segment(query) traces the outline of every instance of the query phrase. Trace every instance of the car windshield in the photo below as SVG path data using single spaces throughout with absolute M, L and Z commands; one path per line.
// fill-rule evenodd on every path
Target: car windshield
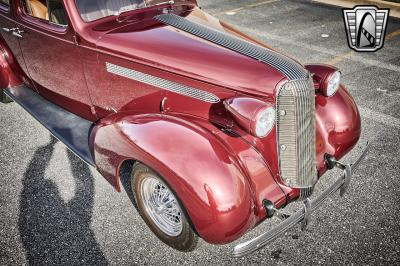
M 111 16 L 119 15 L 121 13 L 132 10 L 139 9 L 170 2 L 171 1 L 165 0 L 76 0 L 77 7 L 84 21 L 88 22 L 96 20 L 104 17 Z

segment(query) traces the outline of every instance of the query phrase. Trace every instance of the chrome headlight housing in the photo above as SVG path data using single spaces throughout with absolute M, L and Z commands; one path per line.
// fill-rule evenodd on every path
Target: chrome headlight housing
M 271 131 L 275 124 L 276 116 L 275 109 L 271 103 L 265 102 L 258 99 L 246 97 L 231 98 L 224 101 L 224 105 L 229 112 L 236 123 L 250 134 L 256 137 L 262 138 L 267 136 Z
M 314 82 L 314 86 L 317 91 L 318 92 L 326 97 L 333 97 L 340 88 L 341 80 L 341 73 L 336 67 L 328 65 L 323 65 L 317 64 L 315 65 L 306 65 L 305 68 L 312 73 Z

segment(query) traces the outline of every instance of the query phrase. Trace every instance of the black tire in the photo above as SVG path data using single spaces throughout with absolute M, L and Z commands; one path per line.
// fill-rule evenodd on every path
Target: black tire
M 14 102 L 4 93 L 3 89 L 0 89 L 0 102 L 3 103 L 9 103 Z
M 143 219 L 157 237 L 166 244 L 175 249 L 184 252 L 188 252 L 192 251 L 196 248 L 198 241 L 198 237 L 191 225 L 187 215 L 178 198 L 173 191 L 159 175 L 143 164 L 137 163 L 133 168 L 131 176 L 131 187 L 138 210 Z M 162 182 L 168 190 L 173 194 L 181 210 L 182 224 L 182 230 L 178 236 L 171 236 L 163 232 L 160 228 L 154 221 L 146 210 L 141 190 L 143 181 L 150 176 Z

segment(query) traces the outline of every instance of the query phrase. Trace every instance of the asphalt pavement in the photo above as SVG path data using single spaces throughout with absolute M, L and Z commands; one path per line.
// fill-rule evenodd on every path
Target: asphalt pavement
M 197 264 L 227 265 L 238 264 L 289 265 L 339 264 L 352 265 L 400 264 L 400 43 L 400 21 L 390 18 L 388 26 L 385 48 L 375 53 L 356 53 L 348 48 L 341 9 L 306 1 L 277 1 L 199 0 L 204 10 L 304 63 L 327 63 L 336 65 L 343 72 L 343 79 L 360 108 L 363 122 L 362 146 L 368 139 L 371 143 L 371 150 L 355 175 L 347 194 L 342 199 L 337 194 L 324 203 L 318 212 L 314 213 L 308 229 L 304 232 L 296 228 L 269 246 L 245 258 L 233 258 L 231 253 L 235 244 L 260 234 L 279 221 L 275 219 L 265 222 L 250 232 L 240 240 L 224 246 L 216 246 L 200 241 L 199 248 L 191 253 L 179 253 L 161 243 L 146 226 L 124 192 L 118 194 L 98 173 L 81 162 L 60 143 L 52 138 L 46 130 L 16 104 L 0 105 L 0 265 L 40 264 L 53 265 L 121 265 L 144 264 L 188 265 Z M 333 172 L 325 175 L 316 188 L 316 194 L 330 184 L 339 172 Z M 346 159 L 349 163 L 355 156 L 350 154 Z

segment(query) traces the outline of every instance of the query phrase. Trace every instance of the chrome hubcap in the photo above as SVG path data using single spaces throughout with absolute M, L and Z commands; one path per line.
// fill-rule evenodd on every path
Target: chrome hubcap
M 169 236 L 173 237 L 181 235 L 183 225 L 182 218 L 182 212 L 176 198 L 173 194 L 163 182 L 156 178 L 152 176 L 148 176 L 144 178 L 141 184 L 141 194 L 144 204 L 145 210 L 152 220 L 160 230 Z

